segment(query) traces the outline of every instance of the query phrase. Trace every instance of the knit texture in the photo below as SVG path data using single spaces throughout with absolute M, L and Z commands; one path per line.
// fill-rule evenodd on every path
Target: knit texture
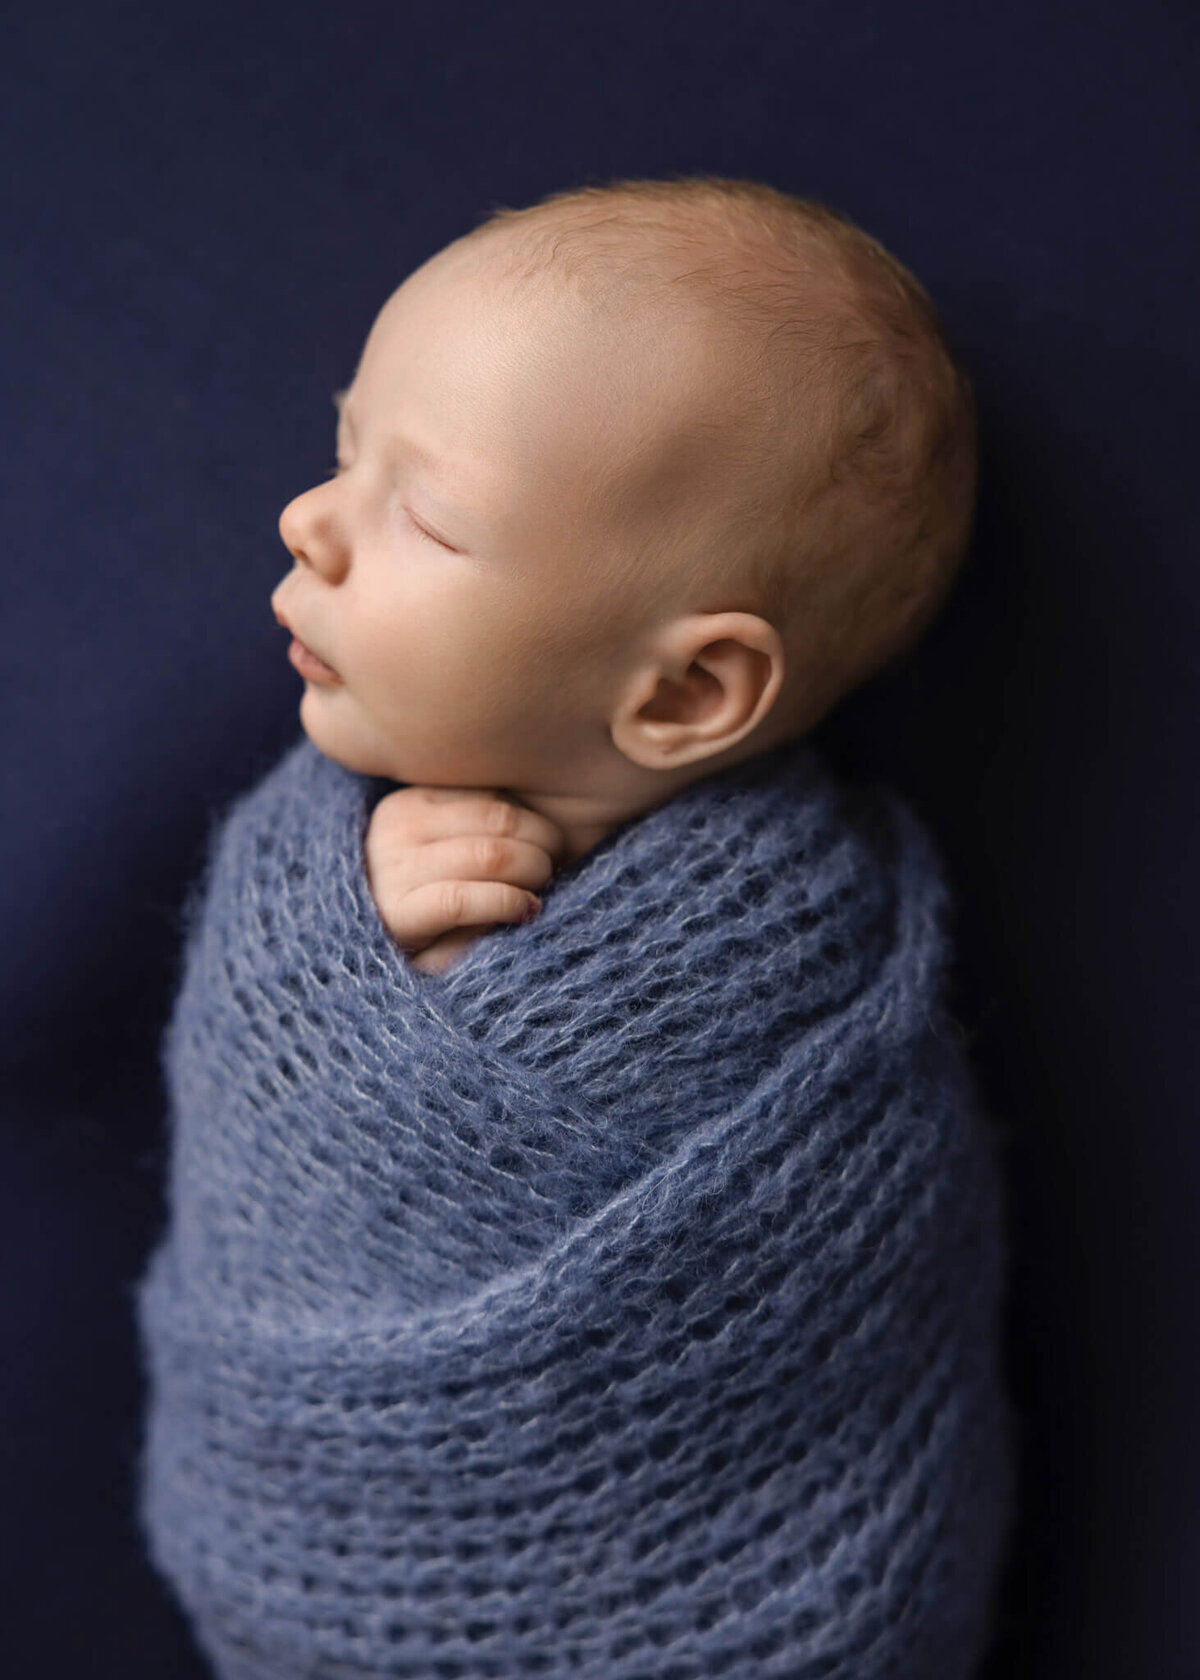
M 135 1295 L 149 1393 L 138 1496 L 144 1538 L 220 1680 L 559 1680 L 966 1680 L 985 1646 L 1013 1500 L 1012 1425 L 997 1366 L 1003 1212 L 994 1141 L 943 1002 L 948 897 L 936 853 L 908 806 L 884 790 L 838 787 L 806 741 L 709 776 L 615 831 L 547 884 L 538 921 L 488 932 L 443 976 L 415 972 L 388 935 L 369 891 L 362 844 L 373 807 L 395 784 L 347 772 L 302 739 L 213 826 L 204 875 L 188 897 L 184 967 L 162 1053 L 169 1098 L 168 1223 Z

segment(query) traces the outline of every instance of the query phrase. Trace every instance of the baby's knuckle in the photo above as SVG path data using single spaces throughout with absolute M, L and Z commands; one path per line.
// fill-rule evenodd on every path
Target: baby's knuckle
M 466 908 L 466 895 L 464 883 L 457 881 L 448 881 L 440 884 L 440 908 L 448 923 L 452 925 L 457 923 L 463 918 Z
M 501 839 L 515 837 L 520 820 L 520 809 L 509 800 L 495 799 L 489 802 L 484 813 L 484 826 L 488 833 Z
M 511 857 L 511 848 L 504 840 L 492 835 L 484 835 L 475 841 L 475 861 L 480 873 L 486 876 L 492 876 L 504 873 Z

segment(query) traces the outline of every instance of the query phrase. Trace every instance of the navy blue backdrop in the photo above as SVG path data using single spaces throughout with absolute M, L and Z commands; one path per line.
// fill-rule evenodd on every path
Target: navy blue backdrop
M 1013 0 L 1000 7 L 752 0 L 718 10 L 619 0 L 593 15 L 538 0 L 505 4 L 42 3 L 6 12 L 1 76 L 4 437 L 0 1049 L 0 1671 L 45 1680 L 109 1670 L 131 1680 L 202 1675 L 184 1621 L 142 1556 L 131 1514 L 141 1395 L 130 1291 L 162 1221 L 163 1103 L 156 1052 L 175 977 L 182 893 L 199 866 L 208 812 L 252 782 L 297 735 L 300 688 L 267 598 L 289 563 L 274 526 L 281 506 L 332 460 L 332 390 L 347 382 L 374 312 L 410 269 L 489 210 L 592 179 L 698 171 L 753 177 L 830 201 L 880 237 L 925 280 L 976 380 L 982 419 L 982 496 L 976 551 L 953 602 L 911 667 L 851 700 L 819 733 L 846 774 L 886 778 L 922 809 L 949 859 L 959 899 L 959 1005 L 990 1100 L 1008 1130 L 1013 1264 L 1008 1336 L 1012 1381 L 1026 1415 L 1026 1508 L 991 1675 L 1181 1677 L 1200 1673 L 1200 1447 L 1197 1443 L 1197 962 L 1198 581 L 1195 485 L 1198 34 L 1187 6 Z

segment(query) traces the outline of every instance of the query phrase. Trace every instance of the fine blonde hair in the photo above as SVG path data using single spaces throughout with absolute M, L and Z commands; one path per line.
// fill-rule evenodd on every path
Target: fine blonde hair
M 916 278 L 869 234 L 820 202 L 791 195 L 764 183 L 702 174 L 660 180 L 620 179 L 550 193 L 528 208 L 495 207 L 465 239 L 502 235 L 510 272 L 692 309 L 708 324 L 735 336 L 754 400 L 727 423 L 738 493 L 708 551 L 684 556 L 690 587 L 711 593 L 710 610 L 743 609 L 759 613 L 777 627 L 803 682 L 779 707 L 781 722 L 810 724 L 838 698 L 910 650 L 943 603 L 968 547 L 976 487 L 976 423 L 971 386 L 946 341 L 935 307 Z

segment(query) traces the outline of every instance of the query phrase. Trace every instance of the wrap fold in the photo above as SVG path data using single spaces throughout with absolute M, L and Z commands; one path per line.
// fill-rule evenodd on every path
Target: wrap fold
M 184 970 L 162 1053 L 170 1103 L 166 1229 L 136 1293 L 149 1392 L 138 1508 L 148 1547 L 221 1680 L 572 1676 L 578 1680 L 967 1679 L 984 1649 L 1013 1502 L 1013 1430 L 997 1359 L 1004 1244 L 996 1147 L 943 999 L 949 908 L 939 861 L 912 810 L 884 791 L 838 788 L 805 741 L 710 776 L 617 830 L 547 884 L 538 921 L 489 933 L 441 977 L 413 971 L 389 937 L 368 889 L 362 845 L 373 804 L 394 785 L 349 773 L 302 740 L 214 826 L 204 875 L 187 902 Z

